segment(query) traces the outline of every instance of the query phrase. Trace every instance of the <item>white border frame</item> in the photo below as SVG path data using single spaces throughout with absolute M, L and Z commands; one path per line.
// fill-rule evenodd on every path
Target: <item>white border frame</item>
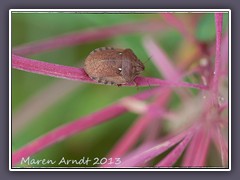
M 9 171 L 231 171 L 231 10 L 229 9 L 10 9 L 9 12 Z M 67 13 L 77 12 L 81 13 L 82 12 L 87 13 L 87 12 L 91 13 L 95 12 L 100 13 L 104 12 L 125 13 L 134 13 L 138 12 L 143 13 L 167 12 L 182 13 L 197 13 L 220 12 L 229 12 L 229 42 L 228 40 L 229 48 L 229 122 L 229 150 L 228 148 L 229 154 L 229 168 L 217 168 L 217 169 L 209 167 L 196 169 L 191 168 L 187 169 L 181 168 L 171 168 L 167 169 L 155 168 L 145 168 L 141 169 L 133 168 L 132 169 L 126 168 L 116 169 L 92 168 L 88 169 L 82 168 L 70 168 L 66 169 L 60 168 L 44 168 L 40 169 L 32 168 L 33 169 L 25 168 L 27 169 L 21 168 L 12 168 L 11 155 L 12 157 L 11 151 L 12 147 L 11 140 L 12 128 L 11 130 L 12 114 L 11 104 L 12 100 L 11 97 L 12 93 L 11 84 L 11 71 L 12 67 L 11 60 L 11 20 L 11 13 L 31 13 L 33 12 L 44 13 L 58 13 L 62 12 Z

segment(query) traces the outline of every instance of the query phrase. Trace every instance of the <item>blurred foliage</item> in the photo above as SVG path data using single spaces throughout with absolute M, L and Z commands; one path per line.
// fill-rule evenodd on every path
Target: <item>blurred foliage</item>
M 115 102 L 120 98 L 138 93 L 147 88 L 121 87 L 86 84 L 79 83 L 79 87 L 71 93 L 61 98 L 54 106 L 50 107 L 39 116 L 33 119 L 32 122 L 12 139 L 13 150 L 16 150 L 42 135 L 63 124 L 69 122 L 96 111 Z M 159 14 L 99 14 L 65 13 L 12 13 L 12 46 L 15 47 L 22 44 L 45 39 L 60 35 L 66 33 L 85 30 L 89 28 L 95 28 L 109 26 L 116 24 L 142 21 L 143 20 L 151 20 L 151 18 L 158 18 Z M 82 159 L 78 157 L 104 157 L 130 125 L 138 116 L 131 113 L 127 113 L 106 123 L 73 136 L 50 147 L 33 156 L 33 158 L 42 158 L 58 160 L 64 157 L 71 159 Z M 142 42 L 143 38 L 142 34 L 137 33 L 117 37 L 109 39 L 62 49 L 35 55 L 29 57 L 35 59 L 70 66 L 80 66 L 90 51 L 98 47 L 110 45 L 131 48 L 144 63 L 149 57 L 144 48 Z M 42 89 L 60 79 L 16 70 L 12 70 L 12 107 L 13 113 L 20 109 L 24 103 Z M 159 44 L 166 52 L 169 57 L 173 58 L 183 39 L 180 33 L 173 29 L 170 31 L 151 34 L 146 34 L 154 37 Z M 199 40 L 206 41 L 212 41 L 215 36 L 214 18 L 212 13 L 201 16 L 200 21 L 197 26 L 196 36 Z M 150 60 L 145 63 L 146 69 L 144 76 L 162 77 Z M 176 99 L 171 100 L 173 107 L 177 107 L 175 103 L 180 103 L 176 94 Z M 228 18 L 225 16 L 224 21 Z

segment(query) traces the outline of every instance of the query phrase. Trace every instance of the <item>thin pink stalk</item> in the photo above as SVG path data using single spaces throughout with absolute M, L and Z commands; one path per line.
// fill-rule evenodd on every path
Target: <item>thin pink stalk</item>
M 19 132 L 26 127 L 29 123 L 34 121 L 40 114 L 47 110 L 62 99 L 66 97 L 66 95 L 71 93 L 72 92 L 78 87 L 79 90 L 80 88 L 80 84 L 76 82 L 72 81 L 65 81 L 57 80 L 59 81 L 55 81 L 49 85 L 40 89 L 37 93 L 33 95 L 24 102 L 13 114 L 12 119 L 13 119 L 12 124 L 12 132 L 13 136 Z M 61 89 L 61 91 L 58 90 Z
M 208 150 L 210 141 L 210 138 L 208 130 L 202 129 L 205 127 L 201 127 L 201 128 L 193 138 L 187 151 L 184 158 L 183 165 L 183 166 L 192 167 L 201 167 L 205 166 L 207 155 Z
M 195 150 L 196 150 L 195 147 L 197 146 L 199 137 L 199 132 L 197 131 L 194 137 L 193 137 L 191 142 L 185 154 L 183 161 L 183 167 L 191 167 L 193 163 L 193 158 L 194 160 L 195 154 L 196 153 Z
M 179 134 L 173 137 L 172 136 L 164 141 L 155 143 L 148 147 L 144 147 L 145 150 L 140 150 L 142 151 L 135 150 L 135 154 L 134 152 L 127 156 L 123 158 L 122 159 L 122 163 L 117 167 L 135 167 L 146 163 L 155 157 L 161 154 L 170 148 L 178 143 L 185 137 L 190 134 L 196 133 L 195 132 L 197 127 L 196 126 L 192 126 L 191 128 L 185 130 Z
M 226 166 L 228 161 L 228 144 L 226 140 L 223 136 L 221 132 L 220 127 L 215 127 L 212 131 L 212 137 L 213 141 L 217 148 L 221 156 L 222 166 Z
M 119 104 L 114 104 L 90 115 L 76 120 L 74 121 L 57 128 L 37 139 L 18 150 L 12 154 L 12 166 L 14 166 L 20 162 L 22 158 L 25 158 L 33 155 L 51 145 L 58 142 L 59 141 L 67 138 L 75 134 L 95 126 L 122 114 L 122 113 L 126 112 L 126 108 Z M 147 98 L 151 96 L 153 91 L 157 91 L 155 90 L 151 90 L 135 95 L 134 97 L 139 99 L 142 100 Z
M 169 167 L 173 166 L 182 154 L 186 147 L 190 141 L 192 137 L 192 134 L 187 135 L 180 143 L 179 143 L 175 149 L 170 152 L 167 156 L 156 165 L 156 167 Z
M 198 150 L 194 159 L 196 160 L 193 162 L 193 166 L 198 167 L 204 167 L 206 166 L 206 162 L 210 143 L 210 139 L 209 132 L 203 132 L 203 134 L 201 136 L 201 142 L 199 143 Z
M 145 48 L 150 56 L 152 57 L 151 59 L 161 74 L 162 72 L 163 77 L 168 80 L 175 82 L 182 82 L 181 78 L 182 80 L 183 75 L 178 69 L 167 56 L 166 54 L 161 47 L 159 47 L 155 41 L 151 38 L 145 38 L 143 43 L 144 43 Z M 177 93 L 179 94 L 183 101 L 185 101 L 187 95 L 185 91 L 182 91 L 177 89 Z
M 161 130 L 163 126 L 163 122 L 162 119 L 165 119 L 167 111 L 165 110 L 163 115 L 160 120 L 157 118 L 153 119 L 151 122 L 146 128 L 144 132 L 143 138 L 144 137 L 143 141 L 144 143 L 151 142 L 159 138 L 159 133 Z
M 165 21 L 170 25 L 174 27 L 179 30 L 179 31 L 183 36 L 184 37 L 189 40 L 189 41 L 194 42 L 195 40 L 194 36 L 190 33 L 186 27 L 187 27 L 183 22 L 174 15 L 172 14 L 174 13 L 164 13 L 162 14 L 161 14 Z
M 228 73 L 228 62 L 229 46 L 229 42 L 228 38 L 229 34 L 227 33 L 225 33 L 225 34 L 222 41 L 221 52 L 221 62 L 222 60 L 221 67 L 221 71 L 222 73 L 220 74 L 224 75 L 227 75 Z
M 151 56 L 151 59 L 156 66 L 156 67 L 163 75 L 166 79 L 174 81 L 178 81 L 179 80 L 181 75 L 180 75 L 179 71 L 175 68 L 171 61 L 160 47 L 155 43 L 153 39 L 149 38 L 145 38 L 144 40 L 144 44 L 145 48 L 150 56 Z
M 37 139 L 25 146 L 19 150 L 13 153 L 12 158 L 12 162 L 13 166 L 20 162 L 22 158 L 25 158 L 32 155 L 59 141 L 65 139 L 70 136 L 76 133 L 80 132 L 89 128 L 97 125 L 104 122 L 105 121 L 113 118 L 121 114 L 125 111 L 125 108 L 121 106 L 117 105 L 113 105 L 111 106 L 106 108 L 101 111 L 91 114 L 91 115 L 84 118 L 79 119 L 68 124 L 66 124 L 56 129 Z
M 213 75 L 212 89 L 215 94 L 219 93 L 218 92 L 219 79 L 221 70 L 221 48 L 222 30 L 222 24 L 223 14 L 221 13 L 215 13 L 215 17 L 216 31 L 216 48 L 215 63 Z
M 25 55 L 29 55 L 48 51 L 65 47 L 70 46 L 93 42 L 101 40 L 105 40 L 111 38 L 115 36 L 133 33 L 136 32 L 154 31 L 165 28 L 163 25 L 158 22 L 160 21 L 151 21 L 151 20 L 146 22 L 132 23 L 124 24 L 108 27 L 93 29 L 88 29 L 84 31 L 80 32 L 71 33 L 63 35 L 53 38 L 40 41 L 22 45 L 13 49 L 13 53 L 15 54 L 24 56 Z
M 155 116 L 157 115 L 148 113 L 144 116 L 143 116 L 128 130 L 117 144 L 109 155 L 109 157 L 121 157 L 131 148 L 139 141 L 136 140 L 138 140 L 142 133 L 145 129 L 147 125 L 148 122 L 149 124 L 149 121 L 154 120 L 152 119 L 157 117 Z M 160 114 L 160 113 L 161 112 L 157 113 Z
M 12 66 L 13 68 L 29 72 L 45 75 L 60 78 L 72 80 L 77 80 L 83 82 L 92 83 L 99 84 L 88 77 L 83 68 L 79 68 L 60 65 L 51 63 L 43 62 L 26 58 L 14 55 L 12 55 Z M 207 87 L 203 85 L 198 84 L 194 84 L 183 82 L 173 82 L 157 79 L 159 78 L 142 77 L 138 77 L 134 80 L 135 82 L 125 84 L 122 86 L 137 86 L 148 86 L 152 86 L 173 87 L 187 87 L 203 89 L 207 89 Z

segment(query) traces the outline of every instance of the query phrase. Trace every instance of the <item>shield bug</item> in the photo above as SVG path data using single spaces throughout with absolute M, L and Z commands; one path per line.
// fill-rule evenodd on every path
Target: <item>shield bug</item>
M 85 61 L 85 66 L 84 68 L 86 72 L 89 76 L 90 78 L 102 84 L 119 85 L 127 83 L 132 82 L 135 78 L 138 75 L 144 70 L 144 66 L 142 62 L 136 56 L 131 49 L 118 49 L 110 47 L 102 47 L 94 50 L 88 55 Z

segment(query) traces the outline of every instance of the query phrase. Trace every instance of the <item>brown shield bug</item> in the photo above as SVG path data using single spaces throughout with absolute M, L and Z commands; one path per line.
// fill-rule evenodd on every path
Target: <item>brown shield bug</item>
M 137 75 L 138 75 L 144 70 L 144 66 L 142 62 L 136 56 L 131 49 L 117 49 L 110 47 L 102 47 L 96 49 L 90 53 L 87 57 L 85 61 L 85 66 L 84 68 L 89 77 L 94 80 L 101 84 L 118 85 L 118 86 L 122 84 L 128 83 L 133 81 Z

